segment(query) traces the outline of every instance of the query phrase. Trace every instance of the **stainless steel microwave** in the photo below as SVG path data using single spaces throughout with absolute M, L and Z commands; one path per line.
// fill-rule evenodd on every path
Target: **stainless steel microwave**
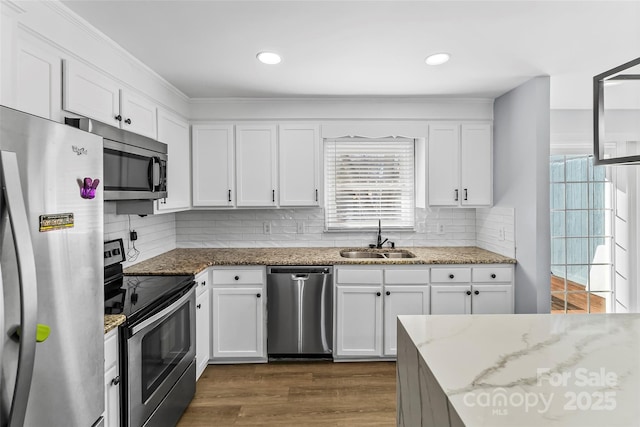
M 97 121 L 85 118 L 66 118 L 65 123 L 103 137 L 103 159 L 104 169 L 103 176 L 104 200 L 150 200 L 167 198 L 167 145 L 152 139 L 104 124 Z

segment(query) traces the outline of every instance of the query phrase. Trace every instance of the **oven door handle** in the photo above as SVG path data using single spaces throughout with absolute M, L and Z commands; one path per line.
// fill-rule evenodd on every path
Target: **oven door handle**
M 137 325 L 136 325 L 131 328 L 131 336 L 132 336 L 149 326 L 163 318 L 171 314 L 176 311 L 186 302 L 190 299 L 194 291 L 192 289 L 175 302 L 161 311 Z

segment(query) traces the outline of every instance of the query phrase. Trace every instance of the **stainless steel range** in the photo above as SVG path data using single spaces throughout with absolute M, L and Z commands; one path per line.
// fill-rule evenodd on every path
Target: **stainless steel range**
M 123 276 L 121 263 L 125 259 L 122 239 L 118 239 L 104 243 L 105 269 L 105 314 L 125 314 L 128 320 L 121 328 L 121 374 L 125 385 L 122 391 L 122 425 L 126 427 L 155 426 L 175 426 L 195 394 L 195 284 L 193 276 Z

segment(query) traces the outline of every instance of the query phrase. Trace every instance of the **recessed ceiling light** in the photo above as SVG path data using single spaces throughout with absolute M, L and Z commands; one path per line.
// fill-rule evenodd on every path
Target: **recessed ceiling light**
M 264 51 L 266 52 L 261 52 L 256 55 L 257 59 L 264 64 L 273 65 L 277 64 L 281 62 L 281 57 L 276 53 L 272 52 L 268 52 Z
M 431 55 L 426 58 L 425 61 L 427 65 L 440 65 L 445 63 L 449 61 L 450 57 L 451 56 L 447 53 L 438 53 Z

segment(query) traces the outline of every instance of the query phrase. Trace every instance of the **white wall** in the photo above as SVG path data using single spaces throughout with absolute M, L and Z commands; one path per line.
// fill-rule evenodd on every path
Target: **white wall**
M 516 287 L 515 306 L 517 313 L 548 313 L 550 309 L 550 248 L 549 191 L 549 150 L 550 128 L 549 77 L 537 77 L 496 99 L 494 106 L 494 206 L 499 208 L 503 207 L 514 208 L 516 217 L 515 226 L 516 257 L 518 261 L 515 276 Z
M 492 208 L 480 208 L 476 209 L 476 246 L 508 257 L 515 258 L 515 211 L 513 208 L 501 207 L 494 207 Z

